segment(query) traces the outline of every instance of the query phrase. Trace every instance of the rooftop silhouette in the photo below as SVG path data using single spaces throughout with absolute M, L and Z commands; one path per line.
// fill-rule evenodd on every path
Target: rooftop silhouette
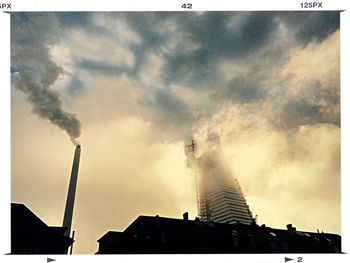
M 341 237 L 336 234 L 300 231 L 288 223 L 287 229 L 277 229 L 268 227 L 264 225 L 259 226 L 254 222 L 250 225 L 237 222 L 235 224 L 200 221 L 198 218 L 194 220 L 188 220 L 188 214 L 185 213 L 183 219 L 168 218 L 157 216 L 140 216 L 126 228 L 123 232 L 109 231 L 98 240 L 99 248 L 96 254 L 136 254 L 159 253 L 268 253 L 341 253 Z

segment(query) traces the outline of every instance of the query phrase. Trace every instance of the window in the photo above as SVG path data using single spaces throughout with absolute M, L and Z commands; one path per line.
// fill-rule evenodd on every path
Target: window
M 215 228 L 216 227 L 215 224 L 214 224 L 210 222 L 209 221 L 208 226 Z
M 289 244 L 286 242 L 282 242 L 282 249 L 286 251 L 288 251 L 290 248 Z
M 238 247 L 239 246 L 239 242 L 237 237 L 234 236 L 233 239 L 233 245 L 234 247 Z
M 269 246 L 270 244 L 270 249 L 275 250 L 277 249 L 277 243 L 274 241 L 270 241 Z
M 252 236 L 249 238 L 250 246 L 253 248 L 257 247 L 256 246 L 255 240 L 254 236 Z
M 231 235 L 238 235 L 238 231 L 233 229 L 232 230 Z
M 161 243 L 166 243 L 166 232 L 162 231 L 161 234 Z

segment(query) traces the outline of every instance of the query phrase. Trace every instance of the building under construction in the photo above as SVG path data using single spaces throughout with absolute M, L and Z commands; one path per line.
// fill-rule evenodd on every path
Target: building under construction
M 237 180 L 229 169 L 225 165 L 224 159 L 219 143 L 213 144 L 212 142 L 210 149 L 197 158 L 195 155 L 195 149 L 196 145 L 193 140 L 191 144 L 187 146 L 191 148 L 192 162 L 196 171 L 197 181 L 197 199 L 198 215 L 201 221 L 224 223 L 234 223 L 239 222 L 245 224 L 249 224 L 253 222 L 253 218 L 250 210 L 244 197 L 241 189 Z

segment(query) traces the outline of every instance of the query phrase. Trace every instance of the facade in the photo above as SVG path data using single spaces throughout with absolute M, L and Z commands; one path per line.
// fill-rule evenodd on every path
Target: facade
M 99 246 L 98 250 L 96 254 L 117 254 L 178 253 L 184 254 L 189 253 L 193 254 L 196 253 L 341 253 L 341 238 L 339 235 L 326 233 L 317 233 L 298 231 L 291 225 L 287 225 L 287 229 L 274 229 L 263 225 L 259 226 L 253 222 L 251 225 L 238 223 L 232 224 L 200 221 L 199 219 L 193 220 L 188 220 L 187 214 L 183 219 L 165 218 L 157 216 L 153 217 L 149 216 L 140 216 L 128 227 L 123 232 L 109 231 L 98 240 Z
M 56 227 L 48 226 L 30 210 L 25 205 L 16 203 L 11 203 L 11 254 L 64 254 L 73 243 L 73 239 L 63 235 L 67 228 L 63 227 Z
M 253 222 L 253 217 L 244 197 L 238 182 L 229 169 L 224 165 L 222 153 L 218 149 L 214 149 L 213 151 L 205 153 L 195 160 L 198 171 L 197 174 L 197 202 L 199 218 L 203 221 L 211 221 L 221 223 L 232 223 L 239 222 L 245 224 L 249 224 Z

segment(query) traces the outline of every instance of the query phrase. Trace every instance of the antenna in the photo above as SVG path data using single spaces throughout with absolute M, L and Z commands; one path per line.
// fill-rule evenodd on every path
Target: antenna
M 190 147 L 191 147 L 191 150 L 194 155 L 195 151 L 195 146 L 196 144 L 194 140 L 192 138 L 192 140 L 191 144 L 185 146 L 185 148 Z
M 252 222 L 253 224 L 257 224 L 258 216 L 257 214 L 256 214 L 253 219 Z

